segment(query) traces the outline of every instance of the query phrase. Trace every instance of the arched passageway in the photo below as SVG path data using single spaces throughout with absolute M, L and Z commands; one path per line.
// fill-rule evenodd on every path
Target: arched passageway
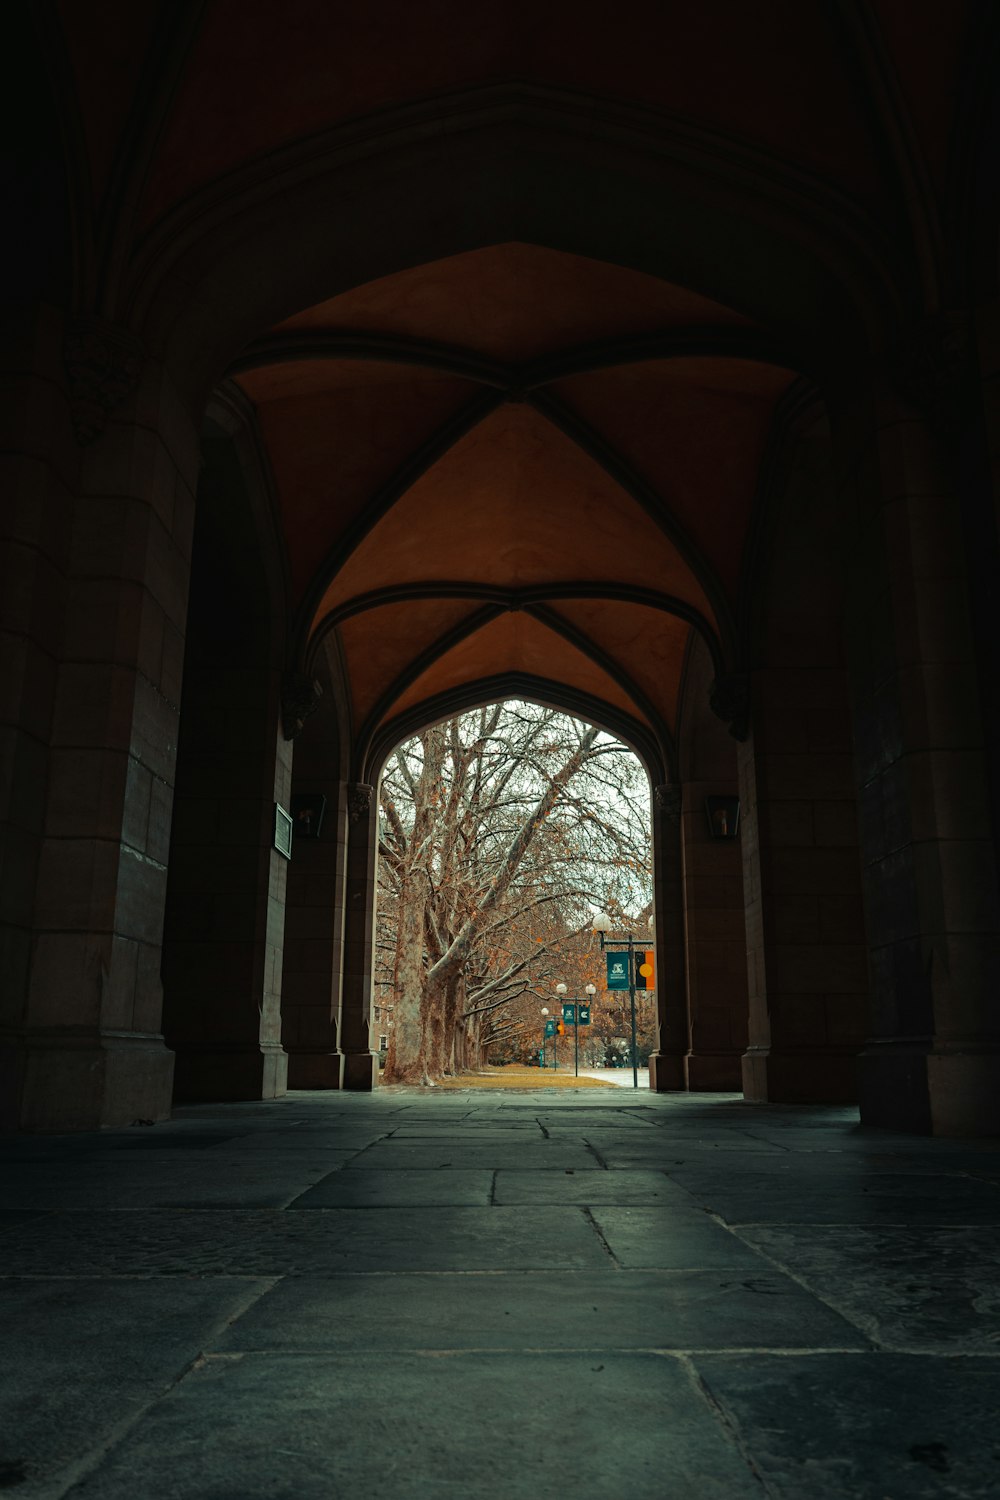
M 32 237 L 62 248 L 25 267 L 20 313 L 11 323 L 10 701 L 5 1098 L 12 1123 L 42 1130 L 162 1116 L 172 1089 L 227 1098 L 279 1094 L 287 1077 L 307 1086 L 371 1088 L 376 1068 L 369 1031 L 375 767 L 408 727 L 489 695 L 531 693 L 620 731 L 644 756 L 656 789 L 659 941 L 677 968 L 653 1084 L 664 1091 L 732 1077 L 740 945 L 748 961 L 747 1094 L 766 1102 L 860 1099 L 867 1121 L 952 1134 L 996 1129 L 997 822 L 994 804 L 997 537 L 989 441 L 997 324 L 994 249 L 992 32 L 981 8 L 936 18 L 935 67 L 921 72 L 887 12 L 871 26 L 812 7 L 781 8 L 782 48 L 737 8 L 716 38 L 711 83 L 690 94 L 698 27 L 618 53 L 579 16 L 572 67 L 549 22 L 525 26 L 518 8 L 475 46 L 464 20 L 413 91 L 406 16 L 368 68 L 368 35 L 353 38 L 357 89 L 266 89 L 267 108 L 245 112 L 246 90 L 279 57 L 301 84 L 336 40 L 337 16 L 309 8 L 300 34 L 263 7 L 233 21 L 222 2 L 128 20 L 143 76 L 123 65 L 102 91 L 82 23 L 55 13 L 24 53 L 60 81 L 61 134 L 37 97 Z M 306 793 L 327 797 L 323 834 L 286 856 L 273 845 L 275 809 Z M 703 797 L 740 793 L 741 851 L 710 842 Z M 793 41 L 809 65 L 767 85 Z M 212 67 L 239 36 L 240 67 Z M 291 36 L 315 35 L 291 67 Z
M 375 924 L 372 1004 L 376 1023 L 385 1014 L 383 1083 L 436 1085 L 496 1059 L 546 1064 L 545 1038 L 566 1033 L 559 995 L 572 1007 L 568 1020 L 575 1070 L 580 1062 L 575 1003 L 593 996 L 583 1039 L 603 1037 L 607 1050 L 632 1055 L 629 1037 L 638 988 L 642 1064 L 658 1043 L 652 961 L 647 982 L 639 968 L 646 956 L 622 968 L 624 983 L 609 994 L 600 927 L 652 941 L 654 852 L 651 783 L 640 758 L 616 736 L 540 702 L 519 698 L 490 703 L 426 726 L 396 746 L 378 775 L 378 910 Z M 683 993 L 666 999 L 664 1010 L 685 1006 Z M 557 1067 L 558 1043 L 553 1040 L 548 1062 Z

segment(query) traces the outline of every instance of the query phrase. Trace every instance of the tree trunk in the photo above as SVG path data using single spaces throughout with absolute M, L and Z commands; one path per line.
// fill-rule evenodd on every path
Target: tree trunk
M 383 1078 L 385 1083 L 411 1083 L 426 1084 L 431 1081 L 426 1048 L 429 1038 L 425 1031 L 423 1008 L 426 975 L 423 960 L 423 903 L 412 899 L 404 886 L 401 899 L 397 942 L 396 983 L 393 1020 Z
M 433 808 L 440 795 L 441 772 L 444 749 L 443 732 L 440 727 L 432 727 L 420 738 L 425 752 L 417 793 L 417 807 L 406 871 L 400 886 L 400 917 L 397 936 L 396 989 L 394 1021 L 383 1079 L 387 1083 L 408 1083 L 429 1084 L 440 1074 L 439 1055 L 435 1057 L 433 1031 L 427 1020 L 430 995 L 424 961 L 426 919 L 429 894 L 426 844 L 434 819 Z
M 447 985 L 427 982 L 425 986 L 424 1003 L 424 1017 L 427 1069 L 430 1081 L 444 1075 L 448 1059 L 447 1002 Z
M 446 983 L 445 1029 L 446 1071 L 453 1074 L 459 1073 L 467 1065 L 464 1044 L 464 1025 L 462 1017 L 466 1001 L 466 990 L 464 976 L 460 971 L 451 976 Z

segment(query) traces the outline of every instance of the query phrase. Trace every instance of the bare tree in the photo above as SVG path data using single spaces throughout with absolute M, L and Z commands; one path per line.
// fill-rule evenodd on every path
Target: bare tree
M 532 704 L 514 702 L 485 708 L 433 726 L 398 748 L 387 764 L 380 788 L 380 867 L 376 978 L 393 1003 L 386 1081 L 425 1083 L 481 1059 L 488 1047 L 507 1043 L 527 1025 L 526 996 L 550 993 L 554 967 L 565 962 L 571 937 L 589 926 L 594 906 L 635 909 L 649 892 L 649 782 L 632 752 L 597 728 Z

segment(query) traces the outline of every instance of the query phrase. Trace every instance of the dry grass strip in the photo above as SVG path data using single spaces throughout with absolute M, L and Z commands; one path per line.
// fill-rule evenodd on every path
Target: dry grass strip
M 478 1089 L 526 1091 L 557 1088 L 609 1088 L 609 1084 L 603 1080 L 580 1076 L 575 1078 L 571 1070 L 530 1068 L 523 1066 L 511 1065 L 501 1068 L 490 1068 L 480 1071 L 468 1071 L 456 1076 L 439 1080 L 437 1086 L 444 1089 Z

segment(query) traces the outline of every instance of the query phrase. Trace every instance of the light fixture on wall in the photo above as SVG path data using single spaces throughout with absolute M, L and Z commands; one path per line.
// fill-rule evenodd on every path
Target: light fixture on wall
M 292 796 L 290 806 L 296 837 L 305 838 L 320 838 L 327 797 L 319 793 L 299 793 Z
M 708 795 L 705 799 L 705 806 L 708 823 L 709 835 L 712 839 L 735 839 L 738 835 L 740 812 L 740 799 L 736 796 Z

